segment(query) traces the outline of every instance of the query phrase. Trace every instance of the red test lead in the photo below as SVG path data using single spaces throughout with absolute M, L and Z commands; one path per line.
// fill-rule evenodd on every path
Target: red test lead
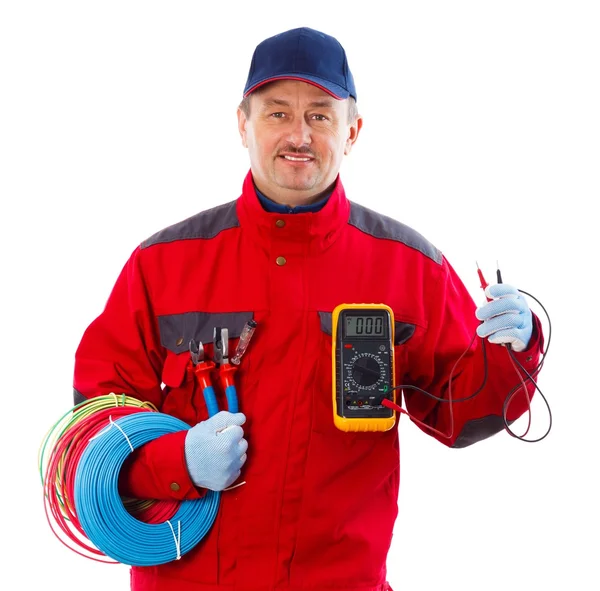
M 476 260 L 477 271 L 480 281 L 480 285 L 485 294 L 485 291 L 488 286 L 488 284 L 484 277 L 482 272 Z M 487 296 L 487 293 L 486 295 L 486 299 L 488 302 L 493 300 Z

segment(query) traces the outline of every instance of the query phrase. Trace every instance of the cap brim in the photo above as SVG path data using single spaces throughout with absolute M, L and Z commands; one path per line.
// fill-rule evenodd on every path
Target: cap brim
M 246 97 L 258 88 L 268 83 L 280 80 L 296 80 L 305 82 L 314 85 L 333 97 L 338 100 L 345 100 L 350 96 L 349 91 L 340 86 L 313 76 L 294 73 L 280 75 L 259 81 L 245 91 L 243 96 Z

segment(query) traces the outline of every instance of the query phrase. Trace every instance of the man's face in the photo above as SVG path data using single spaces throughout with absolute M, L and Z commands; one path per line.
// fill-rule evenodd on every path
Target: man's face
M 250 95 L 250 113 L 248 117 L 238 108 L 238 123 L 243 145 L 248 148 L 253 176 L 258 189 L 272 199 L 280 203 L 295 205 L 311 202 L 331 185 L 337 176 L 344 155 L 349 154 L 363 123 L 360 117 L 352 123 L 348 123 L 348 100 L 336 100 L 318 87 L 301 81 L 282 80 L 268 84 Z

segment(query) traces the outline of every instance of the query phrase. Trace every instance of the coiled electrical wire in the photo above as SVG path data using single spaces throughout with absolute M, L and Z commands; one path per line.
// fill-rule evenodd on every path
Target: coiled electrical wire
M 81 458 L 88 446 L 100 436 L 104 436 L 108 428 L 119 429 L 114 423 L 121 417 L 137 414 L 160 416 L 156 407 L 151 404 L 123 394 L 118 396 L 114 393 L 91 398 L 75 406 L 65 413 L 47 433 L 41 445 L 38 460 L 44 495 L 44 508 L 51 529 L 59 541 L 77 554 L 102 563 L 113 564 L 125 560 L 133 563 L 134 558 L 120 554 L 117 559 L 111 561 L 111 545 L 105 545 L 106 552 L 95 544 L 101 538 L 100 533 L 92 540 L 81 524 L 76 508 L 75 497 L 76 472 Z M 179 530 L 184 524 L 173 519 L 181 505 L 181 501 L 131 499 L 113 494 L 110 502 L 126 511 L 130 515 L 146 524 L 164 524 L 173 534 L 174 559 L 183 554 L 189 548 L 185 542 L 181 547 L 181 534 Z M 209 491 L 203 499 L 189 502 L 205 503 L 206 529 L 210 528 L 216 511 L 212 504 L 218 505 L 219 493 Z M 127 450 L 131 451 L 129 440 L 121 430 Z M 179 423 L 176 430 L 190 428 L 187 424 Z M 104 478 L 103 471 L 98 470 L 99 477 Z M 159 435 L 162 431 L 155 432 L 149 438 Z
M 90 439 L 109 424 L 109 417 L 117 418 L 132 413 L 158 411 L 152 404 L 124 395 L 109 394 L 88 399 L 70 409 L 50 428 L 40 447 L 38 460 L 44 495 L 44 507 L 50 528 L 60 542 L 75 553 L 98 562 L 111 563 L 102 552 L 92 546 L 80 524 L 74 508 L 74 495 L 73 488 L 75 472 L 79 459 Z M 173 515 L 177 510 L 178 502 L 122 499 L 129 512 L 147 521 L 163 521 Z
M 121 563 L 136 566 L 153 566 L 178 559 L 194 547 L 206 534 L 214 522 L 219 506 L 220 492 L 208 490 L 202 499 L 182 501 L 177 512 L 171 518 L 162 523 L 146 523 L 137 519 L 126 510 L 118 493 L 118 476 L 123 463 L 132 451 L 149 441 L 166 434 L 189 429 L 189 425 L 173 416 L 157 412 L 138 412 L 113 420 L 88 443 L 79 460 L 75 475 L 74 492 L 75 510 L 80 524 L 88 538 L 106 555 Z

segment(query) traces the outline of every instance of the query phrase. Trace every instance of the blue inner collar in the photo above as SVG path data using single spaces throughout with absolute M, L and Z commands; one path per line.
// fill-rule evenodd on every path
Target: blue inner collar
M 321 200 L 315 203 L 305 205 L 301 205 L 293 207 L 277 203 L 267 197 L 263 194 L 254 186 L 256 193 L 261 204 L 265 210 L 269 212 L 286 214 L 293 213 L 301 213 L 316 212 L 322 209 L 327 202 L 332 192 L 331 191 Z

